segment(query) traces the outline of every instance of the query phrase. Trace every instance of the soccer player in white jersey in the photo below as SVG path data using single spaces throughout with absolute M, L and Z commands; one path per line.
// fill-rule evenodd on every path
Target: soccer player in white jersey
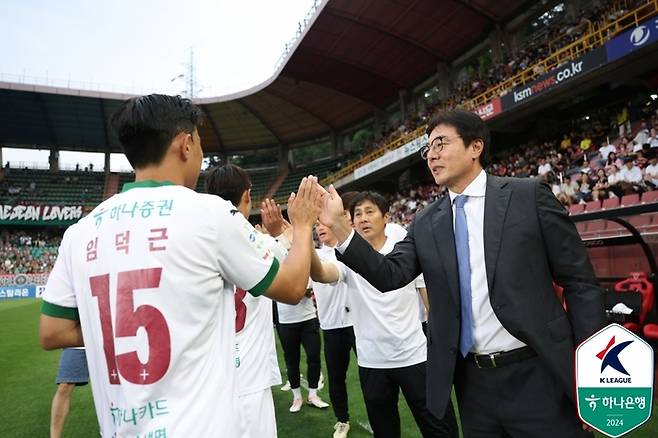
M 127 100 L 112 117 L 112 124 L 136 175 L 135 182 L 125 185 L 122 192 L 101 203 L 97 208 L 66 231 L 43 297 L 40 331 L 41 346 L 48 349 L 85 345 L 95 405 L 102 435 L 107 437 L 182 436 L 240 436 L 241 412 L 236 402 L 234 354 L 235 324 L 234 287 L 289 303 L 298 303 L 305 291 L 310 268 L 309 241 L 322 197 L 315 177 L 304 178 L 297 194 L 290 197 L 289 210 L 295 241 L 285 261 L 279 262 L 265 246 L 260 236 L 231 203 L 216 196 L 194 193 L 203 155 L 198 130 L 202 112 L 189 101 L 178 96 L 150 95 Z
M 271 386 L 280 384 L 281 380 L 276 351 L 273 322 L 272 300 L 264 296 L 253 296 L 242 289 L 236 289 L 235 294 L 236 317 L 235 322 L 236 337 L 235 342 L 235 366 L 237 370 L 237 388 L 243 419 L 242 435 L 250 437 L 268 438 L 277 436 L 275 412 Z M 205 187 L 207 193 L 217 195 L 231 202 L 239 213 L 248 218 L 252 209 L 251 186 L 250 178 L 246 171 L 238 166 L 228 164 L 211 169 L 206 176 Z M 283 247 L 270 236 L 266 234 L 263 238 L 267 246 L 279 260 L 284 260 L 287 254 L 287 249 Z
M 403 288 L 384 294 L 376 289 L 360 276 L 341 263 L 320 260 L 316 252 L 312 254 L 311 275 L 314 281 L 326 283 L 345 282 L 350 292 L 349 299 L 353 310 L 352 315 L 357 348 L 360 380 L 369 420 L 376 437 L 399 437 L 401 432 L 398 405 L 399 390 L 403 393 L 422 435 L 426 437 L 456 437 L 458 433 L 452 405 L 443 419 L 435 418 L 426 407 L 425 385 L 426 339 L 421 328 L 421 322 L 418 317 L 418 290 L 413 282 Z M 355 230 L 377 250 L 385 255 L 392 250 L 396 242 L 385 235 L 385 225 L 388 220 L 388 203 L 384 197 L 374 192 L 361 192 L 351 201 L 350 212 Z

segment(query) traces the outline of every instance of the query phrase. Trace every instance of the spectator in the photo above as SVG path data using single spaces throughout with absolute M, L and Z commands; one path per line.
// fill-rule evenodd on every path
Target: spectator
M 609 186 L 607 177 L 604 169 L 600 167 L 597 171 L 595 182 L 592 191 L 592 200 L 597 201 L 604 199 L 608 197 L 608 192 Z
M 584 203 L 588 202 L 592 200 L 592 189 L 590 184 L 589 177 L 587 173 L 583 172 L 581 176 L 581 181 L 579 185 L 579 189 L 576 195 L 577 198 L 580 203 Z
M 649 162 L 650 163 L 644 170 L 644 182 L 647 187 L 651 189 L 658 189 L 658 155 L 654 155 Z
M 611 153 L 616 153 L 616 147 L 612 144 L 605 142 L 607 143 L 603 143 L 601 148 L 599 149 L 599 153 L 600 153 L 603 160 L 606 161 Z
M 537 172 L 539 176 L 543 176 L 545 175 L 552 170 L 551 163 L 547 162 L 545 158 L 541 157 L 539 160 L 539 165 L 537 171 Z

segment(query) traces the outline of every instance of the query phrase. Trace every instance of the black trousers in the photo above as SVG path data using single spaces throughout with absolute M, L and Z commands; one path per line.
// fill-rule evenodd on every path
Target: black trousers
M 359 367 L 360 380 L 370 424 L 373 430 L 375 438 L 397 438 L 401 437 L 400 419 L 398 409 L 398 396 L 401 389 L 423 437 L 458 437 L 458 429 L 452 403 L 449 404 L 444 418 L 440 419 L 436 418 L 426 407 L 426 361 L 409 367 L 382 369 L 378 369 Z
M 300 388 L 300 346 L 303 345 L 307 358 L 307 375 L 309 388 L 317 388 L 321 369 L 321 343 L 319 331 L 319 322 L 317 317 L 303 322 L 287 324 L 280 323 L 276 326 L 282 346 L 287 369 L 287 374 L 291 388 Z
M 460 358 L 456 367 L 455 384 L 464 438 L 492 438 L 496 437 L 527 438 L 569 438 L 594 437 L 591 433 L 583 431 L 574 406 L 551 373 L 547 370 L 538 357 L 533 357 L 522 361 L 497 368 L 481 369 L 472 362 Z
M 323 330 L 324 342 L 325 361 L 327 366 L 330 401 L 337 420 L 343 423 L 349 421 L 348 404 L 348 395 L 346 385 L 346 376 L 350 361 L 350 351 L 355 349 L 355 338 L 353 326 L 335 329 Z

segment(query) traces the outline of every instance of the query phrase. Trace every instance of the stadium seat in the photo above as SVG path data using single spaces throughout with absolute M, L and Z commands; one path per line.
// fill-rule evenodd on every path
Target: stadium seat
M 622 196 L 620 206 L 623 207 L 634 205 L 638 204 L 640 201 L 640 195 L 638 194 L 629 194 L 629 195 Z
M 642 301 L 639 317 L 638 315 L 638 322 L 628 322 L 623 325 L 628 329 L 637 334 L 642 334 L 642 329 L 645 323 L 647 316 L 652 308 L 654 301 L 654 295 L 653 286 L 647 278 L 646 274 L 642 272 L 632 272 L 627 279 L 617 283 L 615 286 L 615 291 L 620 293 L 629 292 L 641 293 Z M 655 328 L 651 327 L 648 332 L 653 332 Z
M 658 190 L 652 190 L 654 191 L 645 192 L 642 196 L 642 203 L 654 203 L 658 202 Z
M 602 201 L 602 209 L 606 209 L 617 208 L 620 206 L 620 202 L 619 198 L 609 198 Z
M 597 235 L 601 235 L 601 233 L 605 230 L 607 225 L 607 221 L 603 220 L 596 220 L 588 222 L 588 224 L 587 229 L 588 233 L 594 233 Z
M 585 205 L 583 204 L 574 204 L 570 206 L 569 207 L 569 212 L 571 215 L 578 214 L 584 212 L 585 209 Z
M 642 215 L 638 215 L 628 218 L 628 222 L 632 225 L 641 233 L 652 224 L 652 215 L 644 214 Z
M 588 212 L 596 211 L 601 210 L 601 201 L 590 201 L 585 204 L 585 211 Z
M 578 231 L 581 235 L 581 239 L 583 236 L 587 231 L 587 223 L 585 222 L 579 222 L 575 224 Z

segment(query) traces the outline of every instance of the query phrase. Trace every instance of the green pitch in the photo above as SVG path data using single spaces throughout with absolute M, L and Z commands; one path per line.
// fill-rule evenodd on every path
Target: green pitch
M 59 351 L 45 352 L 39 347 L 37 331 L 38 327 L 39 302 L 31 300 L 0 301 L 0 435 L 5 438 L 47 437 L 49 433 L 50 404 L 55 390 L 54 381 L 60 355 Z M 299 413 L 292 414 L 287 411 L 292 398 L 291 393 L 282 391 L 276 386 L 274 390 L 279 437 L 331 437 L 335 420 L 331 408 L 321 410 L 305 405 Z M 70 413 L 63 436 L 86 438 L 99 436 L 90 386 L 76 388 L 72 396 Z M 355 438 L 372 436 L 366 431 L 367 417 L 358 379 L 356 360 L 352 360 L 348 375 L 348 382 L 351 422 L 350 436 Z M 403 437 L 420 437 L 419 433 L 402 396 L 400 406 Z M 658 419 L 653 414 L 650 421 L 628 435 L 629 438 L 646 438 L 658 436 Z M 327 386 L 319 392 L 324 401 L 329 402 Z M 282 368 L 283 380 L 286 380 L 283 359 L 279 348 L 279 361 Z M 306 375 L 305 357 L 302 353 L 302 373 Z M 326 379 L 327 373 L 323 365 L 323 373 Z M 305 398 L 307 393 L 303 388 L 302 392 Z

